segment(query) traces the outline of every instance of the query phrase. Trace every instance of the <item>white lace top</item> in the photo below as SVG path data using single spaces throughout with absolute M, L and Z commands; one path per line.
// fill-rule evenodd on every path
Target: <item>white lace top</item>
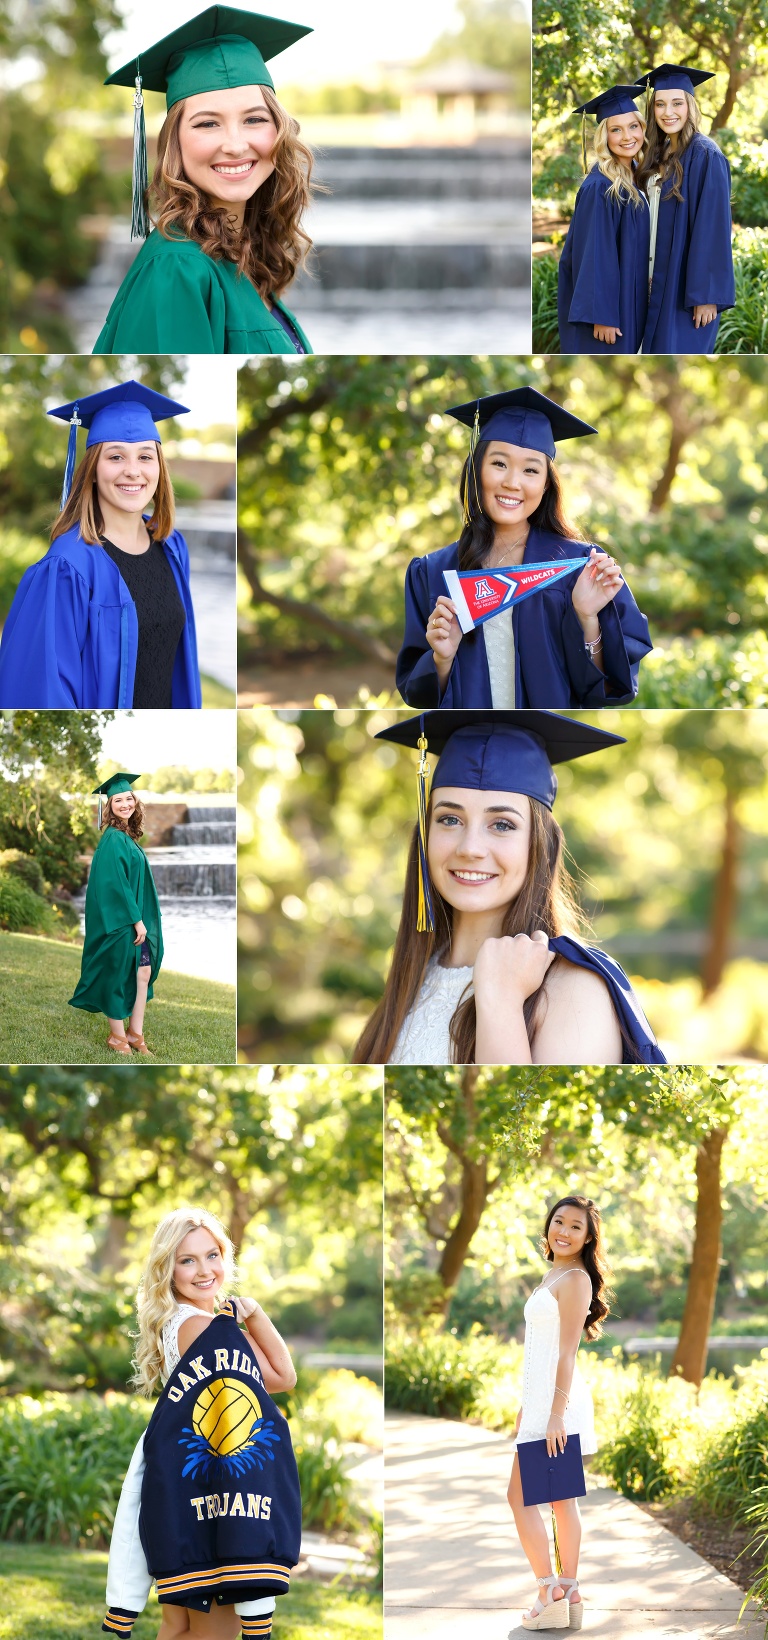
M 397 1039 L 389 1062 L 393 1064 L 418 1065 L 423 1064 L 448 1064 L 453 1062 L 449 1028 L 451 1019 L 464 994 L 471 992 L 472 967 L 444 968 L 433 958 L 430 962 L 415 1006 L 406 1017 Z
M 539 1287 L 529 1297 L 524 1310 L 526 1326 L 524 1352 L 522 1404 L 522 1417 L 517 1439 L 523 1441 L 543 1439 L 552 1409 L 560 1346 L 560 1316 L 558 1303 L 550 1287 L 572 1272 L 565 1272 L 548 1287 Z M 580 1434 L 582 1456 L 597 1452 L 591 1393 L 576 1364 L 564 1420 L 567 1434 Z
M 180 1353 L 178 1341 L 179 1330 L 185 1321 L 193 1317 L 202 1315 L 212 1320 L 210 1313 L 188 1303 L 180 1303 L 161 1331 L 164 1360 L 164 1370 L 161 1376 L 165 1383 L 180 1361 Z
M 490 679 L 492 702 L 493 709 L 511 709 L 515 707 L 515 654 L 512 610 L 499 613 L 482 626 Z

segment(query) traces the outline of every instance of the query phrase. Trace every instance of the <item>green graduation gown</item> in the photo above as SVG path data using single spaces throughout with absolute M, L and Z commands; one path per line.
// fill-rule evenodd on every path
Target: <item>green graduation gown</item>
M 142 849 L 127 833 L 110 824 L 104 831 L 94 854 L 88 879 L 85 908 L 85 937 L 79 982 L 69 1005 L 116 1019 L 129 1017 L 136 999 L 137 977 L 141 947 L 135 944 L 135 922 L 144 921 L 150 948 L 152 981 L 156 980 L 163 959 L 163 947 L 160 909 L 151 870 Z M 149 984 L 148 997 L 153 996 L 153 983 Z
M 154 229 L 136 257 L 114 299 L 93 353 L 190 353 L 275 354 L 295 352 L 288 335 L 247 277 L 239 275 L 233 262 L 209 258 L 196 242 L 183 238 L 167 238 Z M 289 309 L 275 299 L 275 303 L 290 321 L 308 354 L 312 347 Z

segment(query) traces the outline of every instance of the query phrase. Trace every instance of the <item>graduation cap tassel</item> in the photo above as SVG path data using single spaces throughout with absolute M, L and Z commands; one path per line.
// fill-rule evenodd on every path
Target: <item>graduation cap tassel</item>
M 75 405 L 70 421 L 68 442 L 60 505 L 62 511 L 69 499 L 76 462 L 77 444 L 77 430 L 82 424 L 78 414 L 78 407 Z
M 551 1515 L 555 1560 L 555 1571 L 559 1577 L 562 1573 L 563 1569 L 559 1546 L 557 1530 L 557 1526 L 554 1508 L 552 1508 Z
M 146 193 L 148 185 L 148 170 L 144 106 L 141 75 L 137 72 L 135 80 L 134 109 L 134 131 L 133 154 L 131 239 L 141 238 L 146 239 L 150 231 L 150 224 L 146 206 Z
M 587 138 L 586 129 L 587 119 L 586 110 L 582 113 L 581 130 L 581 140 L 582 166 L 584 175 L 587 175 Z
M 98 800 L 98 828 L 100 831 L 102 826 L 103 804 L 103 798 L 100 793 Z
M 480 436 L 480 401 L 478 400 L 476 406 L 474 420 L 470 440 L 469 458 L 464 498 L 464 522 L 465 526 L 471 522 L 472 514 L 470 503 L 470 484 L 473 488 L 475 498 L 477 498 L 477 483 L 474 462 L 474 455 Z
M 417 774 L 418 798 L 418 897 L 417 932 L 434 932 L 434 919 L 427 859 L 427 781 L 429 773 L 429 764 L 427 760 L 427 750 L 428 744 L 424 733 L 418 739 L 418 748 L 421 754 Z

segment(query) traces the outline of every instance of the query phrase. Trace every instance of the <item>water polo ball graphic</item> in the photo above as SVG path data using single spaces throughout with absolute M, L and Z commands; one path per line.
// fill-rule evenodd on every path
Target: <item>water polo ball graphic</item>
M 206 1385 L 198 1397 L 192 1415 L 192 1424 L 195 1434 L 205 1441 L 209 1449 L 221 1457 L 227 1457 L 239 1452 L 248 1445 L 253 1423 L 261 1418 L 261 1406 L 252 1388 L 240 1380 L 231 1378 L 219 1378 Z

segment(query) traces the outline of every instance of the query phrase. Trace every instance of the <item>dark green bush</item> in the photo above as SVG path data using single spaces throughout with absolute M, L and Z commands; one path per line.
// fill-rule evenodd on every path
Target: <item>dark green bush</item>
M 669 1410 L 663 1407 L 663 1388 L 646 1379 L 624 1401 L 617 1419 L 617 1433 L 607 1446 L 600 1448 L 599 1469 L 626 1497 L 647 1501 L 653 1501 L 673 1492 L 680 1476 L 670 1454 Z
M 560 352 L 557 306 L 558 273 L 558 257 L 548 252 L 534 257 L 532 265 L 532 335 L 533 351 L 548 354 L 556 354 Z
M 0 851 L 0 870 L 19 878 L 37 895 L 44 898 L 45 884 L 42 868 L 33 855 L 22 853 L 17 847 Z
M 583 176 L 579 143 L 575 142 L 546 160 L 534 178 L 532 191 L 535 198 L 551 198 L 566 204 L 572 204 Z
M 33 833 L 23 826 L 15 823 L 7 816 L 0 815 L 0 849 L 17 849 L 26 854 L 32 852 L 39 863 L 45 880 L 50 883 L 54 891 L 60 887 L 71 893 L 77 891 L 85 880 L 85 868 L 80 857 L 96 840 L 93 831 L 76 838 L 71 831 L 71 810 L 69 804 L 55 791 L 43 791 L 40 803 L 41 830 Z
M 763 632 L 752 632 L 739 637 L 709 635 L 693 639 L 675 638 L 663 648 L 656 649 L 641 665 L 638 706 L 648 709 L 676 708 L 763 707 L 768 705 L 768 637 Z
M 12 932 L 29 931 L 39 933 L 51 933 L 55 929 L 53 912 L 44 900 L 15 875 L 0 869 L 0 928 Z
M 720 144 L 728 159 L 731 169 L 732 192 L 731 197 L 733 219 L 740 227 L 768 227 L 768 143 L 757 144 L 746 141 L 730 128 L 723 128 L 719 134 Z
M 110 1406 L 95 1396 L 71 1397 L 51 1395 L 38 1404 L 22 1397 L 0 1403 L 0 1538 L 22 1541 L 66 1542 L 96 1547 L 108 1542 L 121 1485 L 135 1445 L 145 1427 L 150 1408 L 127 1398 Z
M 735 306 L 722 314 L 715 349 L 716 353 L 750 353 L 761 354 L 768 351 L 768 229 L 750 228 L 735 232 L 734 244 Z
M 496 1339 L 479 1334 L 460 1339 L 450 1332 L 411 1337 L 395 1333 L 388 1336 L 385 1381 L 387 1406 L 438 1417 L 469 1418 L 476 1412 L 478 1396 L 486 1378 L 503 1370 L 504 1348 Z
M 654 1304 L 657 1296 L 657 1282 L 656 1273 L 651 1269 L 643 1269 L 629 1272 L 613 1282 L 615 1295 L 615 1309 L 622 1319 L 640 1315 Z
M 721 1431 L 709 1447 L 699 1468 L 696 1487 L 697 1501 L 710 1514 L 727 1517 L 739 1525 L 754 1519 L 768 1530 L 768 1487 L 765 1482 L 768 1471 L 768 1406 L 764 1402 L 750 1409 Z M 750 1513 L 756 1505 L 763 1510 L 760 1518 Z

